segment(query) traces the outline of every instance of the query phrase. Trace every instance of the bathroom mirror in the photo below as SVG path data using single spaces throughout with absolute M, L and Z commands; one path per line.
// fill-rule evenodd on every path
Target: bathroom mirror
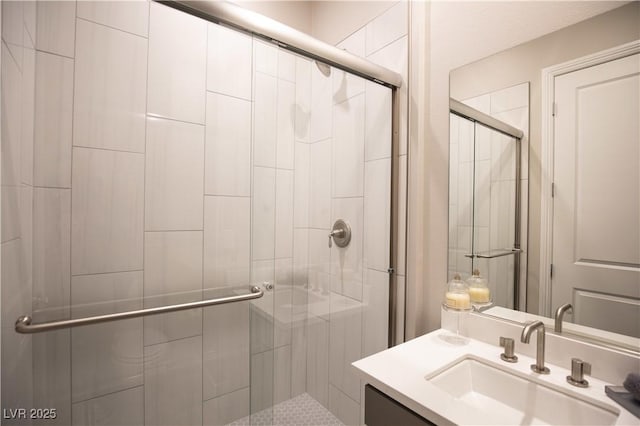
M 519 322 L 542 317 L 553 331 L 555 310 L 568 302 L 574 308 L 563 315 L 564 332 L 640 352 L 640 131 L 638 127 L 640 83 L 640 4 L 633 2 L 453 70 L 450 74 L 450 95 L 453 105 L 461 104 L 486 121 L 470 119 L 450 109 L 448 276 L 461 275 L 464 280 L 477 269 L 492 291 L 493 306 L 483 312 Z M 520 141 L 496 129 L 497 122 L 523 131 Z

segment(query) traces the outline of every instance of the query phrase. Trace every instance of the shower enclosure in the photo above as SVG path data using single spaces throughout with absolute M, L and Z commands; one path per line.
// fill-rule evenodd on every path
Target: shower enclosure
M 457 274 L 464 280 L 470 277 L 477 270 L 488 282 L 494 304 L 518 310 L 520 303 L 521 247 L 521 149 L 522 131 L 451 98 L 450 104 L 449 225 L 449 252 L 448 271 L 449 281 Z
M 2 424 L 116 425 L 287 424 L 361 423 L 361 381 L 351 372 L 350 362 L 386 348 L 389 342 L 393 85 L 381 77 L 387 71 L 336 49 L 330 59 L 317 54 L 329 47 L 306 38 L 310 51 L 265 33 L 273 23 L 259 18 L 252 29 L 238 23 L 256 18 L 235 6 L 222 5 L 217 17 L 206 11 L 179 11 L 177 3 L 141 2 L 2 2 L 2 251 L 1 311 L 2 315 Z M 339 218 L 348 223 L 352 234 L 348 246 L 329 245 L 331 227 Z M 342 60 L 356 65 L 349 73 Z M 382 71 L 382 75 L 367 75 L 366 70 Z

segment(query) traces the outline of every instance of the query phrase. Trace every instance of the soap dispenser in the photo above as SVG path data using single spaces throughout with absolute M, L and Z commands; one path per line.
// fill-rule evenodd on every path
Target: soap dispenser
M 470 299 L 471 304 L 477 309 L 491 305 L 491 297 L 490 290 L 487 285 L 487 281 L 480 274 L 480 270 L 475 269 L 472 276 L 467 279 L 467 282 Z
M 446 310 L 461 311 L 469 311 L 472 307 L 467 283 L 461 280 L 460 275 L 456 274 L 452 280 L 446 285 L 443 306 Z

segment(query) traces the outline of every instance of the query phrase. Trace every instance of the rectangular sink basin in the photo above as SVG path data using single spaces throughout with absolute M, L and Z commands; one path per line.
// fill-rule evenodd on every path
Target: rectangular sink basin
M 491 421 L 503 424 L 523 425 L 536 424 L 563 425 L 614 425 L 620 413 L 616 408 L 595 400 L 589 400 L 539 381 L 535 381 L 523 374 L 513 373 L 493 366 L 483 360 L 465 357 L 447 368 L 425 377 L 431 383 L 463 403 L 460 408 L 471 406 L 480 411 L 486 413 Z M 484 423 L 481 418 L 478 423 Z

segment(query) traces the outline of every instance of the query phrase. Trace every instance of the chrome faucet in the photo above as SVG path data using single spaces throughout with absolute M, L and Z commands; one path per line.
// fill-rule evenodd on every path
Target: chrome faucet
M 537 332 L 536 364 L 531 364 L 531 370 L 537 373 L 544 374 L 549 374 L 550 370 L 544 365 L 545 358 L 544 354 L 545 350 L 545 332 L 544 323 L 538 320 L 527 323 L 525 325 L 521 335 L 521 343 L 529 343 L 531 335 L 535 329 Z
M 573 313 L 573 309 L 572 304 L 568 303 L 558 307 L 555 314 L 555 322 L 554 331 L 561 334 L 563 325 L 563 318 L 565 313 Z

